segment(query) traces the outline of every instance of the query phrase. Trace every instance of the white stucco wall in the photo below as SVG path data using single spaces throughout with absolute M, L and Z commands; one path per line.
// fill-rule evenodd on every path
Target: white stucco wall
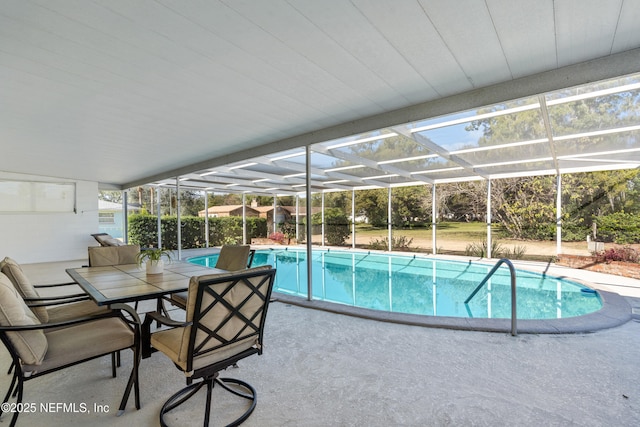
M 63 182 L 76 182 L 76 213 L 4 213 L 0 206 L 0 259 L 9 256 L 20 263 L 29 263 L 74 260 L 87 258 L 87 247 L 96 245 L 95 241 L 89 234 L 98 232 L 98 182 L 65 180 L 53 178 L 0 172 L 0 179 L 30 181 Z

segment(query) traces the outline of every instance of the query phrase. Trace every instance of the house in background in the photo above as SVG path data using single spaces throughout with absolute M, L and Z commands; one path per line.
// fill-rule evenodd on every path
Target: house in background
M 206 211 L 202 210 L 198 212 L 198 217 L 216 217 L 243 216 L 243 205 L 222 205 L 220 206 L 215 206 L 209 207 Z M 247 217 L 256 217 L 261 216 L 259 211 L 252 207 L 246 206 L 245 209 L 245 213 Z
M 124 231 L 124 213 L 122 204 L 103 200 L 98 201 L 99 232 L 103 233 L 107 233 L 117 239 L 124 240 L 123 229 Z M 140 207 L 130 204 L 126 207 L 130 213 L 136 213 L 140 211 Z

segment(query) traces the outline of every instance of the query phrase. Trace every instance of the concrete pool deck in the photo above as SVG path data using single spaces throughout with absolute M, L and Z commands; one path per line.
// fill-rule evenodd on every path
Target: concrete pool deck
M 230 369 L 222 375 L 245 379 L 258 390 L 258 405 L 245 426 L 541 426 L 640 426 L 640 382 L 638 378 L 638 357 L 640 353 L 640 281 L 591 273 L 588 280 L 606 291 L 616 290 L 631 308 L 631 320 L 618 326 L 589 333 L 557 334 L 521 334 L 515 337 L 504 333 L 438 329 L 376 321 L 305 308 L 277 301 L 270 306 L 266 329 L 264 354 L 241 361 L 239 369 Z M 20 415 L 18 426 L 157 426 L 160 407 L 171 394 L 185 384 L 183 375 L 160 353 L 141 363 L 141 391 L 142 409 L 136 411 L 131 400 L 124 415 L 116 418 L 114 410 L 103 413 L 37 413 Z M 69 402 L 117 406 L 131 366 L 131 356 L 125 352 L 117 379 L 110 378 L 110 359 L 106 357 L 28 382 L 25 387 L 24 402 Z M 205 395 L 174 412 L 173 426 L 202 425 L 196 414 Z M 66 279 L 64 269 L 78 264 L 55 263 L 44 266 L 24 266 L 35 283 L 38 270 L 52 282 L 57 278 Z M 214 412 L 224 413 L 231 404 L 226 399 L 214 404 Z M 0 374 L 0 387 L 7 389 L 10 376 Z M 4 367 L 10 364 L 3 349 L 0 355 Z M 141 311 L 154 309 L 152 303 L 142 307 Z M 581 276 L 580 272 L 563 271 Z

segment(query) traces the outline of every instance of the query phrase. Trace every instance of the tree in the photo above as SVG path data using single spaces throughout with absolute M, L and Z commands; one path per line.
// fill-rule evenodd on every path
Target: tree
M 367 217 L 371 225 L 378 227 L 384 227 L 387 223 L 387 208 L 388 198 L 386 189 L 372 189 L 370 190 L 360 190 L 356 192 L 356 215 L 363 215 Z

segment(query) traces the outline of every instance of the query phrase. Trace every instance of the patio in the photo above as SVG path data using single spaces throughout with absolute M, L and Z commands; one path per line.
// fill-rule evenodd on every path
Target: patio
M 361 189 L 387 189 L 390 202 L 394 187 L 424 186 L 436 201 L 436 185 L 465 181 L 483 181 L 490 196 L 492 180 L 529 175 L 557 176 L 555 191 L 562 196 L 562 174 L 592 171 L 635 169 L 640 166 L 640 73 L 640 33 L 636 30 L 640 9 L 638 2 L 484 1 L 453 7 L 447 2 L 320 2 L 308 0 L 277 2 L 189 2 L 96 0 L 92 2 L 4 2 L 0 7 L 4 31 L 0 43 L 4 126 L 0 130 L 8 154 L 0 157 L 2 219 L 0 226 L 2 252 L 27 265 L 27 273 L 35 283 L 69 280 L 63 268 L 81 266 L 100 219 L 96 194 L 101 190 L 133 191 L 144 185 L 177 190 L 175 204 L 180 209 L 180 190 L 294 196 L 310 201 L 312 194 Z M 246 426 L 368 426 L 523 425 L 640 426 L 640 386 L 636 374 L 640 350 L 640 281 L 564 268 L 557 271 L 592 282 L 597 288 L 622 294 L 632 308 L 632 319 L 619 327 L 581 334 L 549 335 L 458 331 L 380 322 L 274 302 L 267 323 L 265 355 L 245 360 L 231 375 L 243 378 L 256 387 L 260 401 Z M 24 402 L 49 405 L 57 414 L 40 410 L 20 416 L 19 426 L 156 426 L 161 405 L 185 380 L 165 356 L 155 355 L 141 362 L 141 410 L 135 410 L 132 401 L 123 417 L 114 416 L 132 361 L 124 356 L 118 378 L 111 379 L 110 358 L 103 358 L 28 382 Z M 598 120 L 563 122 L 566 110 L 610 99 L 634 107 L 633 112 L 595 108 Z M 537 125 L 493 139 L 479 132 L 478 124 L 531 117 Z M 201 425 L 196 399 L 174 413 L 182 425 Z M 397 144 L 396 153 L 368 149 Z M 7 389 L 11 376 L 0 373 L 0 387 Z M 6 370 L 10 362 L 4 349 L 0 352 Z M 543 263 L 530 263 L 536 270 L 549 267 Z M 562 213 L 559 196 L 555 212 Z M 152 310 L 154 302 L 138 310 Z M 220 402 L 220 415 L 228 402 Z
M 617 292 L 626 297 L 634 312 L 634 319 L 619 327 L 588 334 L 511 336 L 507 334 L 445 330 L 379 322 L 303 308 L 276 302 L 270 306 L 264 355 L 241 362 L 239 370 L 227 374 L 247 380 L 258 390 L 258 406 L 245 426 L 399 425 L 408 426 L 435 425 L 536 425 L 631 426 L 640 424 L 640 385 L 637 380 L 637 356 L 640 352 L 640 281 L 566 269 L 567 275 L 591 281 L 596 287 Z M 20 425 L 111 426 L 155 426 L 162 402 L 185 381 L 165 356 L 155 355 L 141 363 L 141 389 L 142 409 L 137 411 L 131 402 L 123 417 L 116 417 L 114 408 L 105 413 L 93 413 L 94 404 L 116 406 L 132 361 L 125 357 L 117 379 L 110 379 L 110 358 L 103 358 L 28 383 L 24 402 L 85 403 L 92 413 L 21 414 Z M 81 264 L 77 262 L 27 265 L 27 273 L 37 282 L 44 270 L 54 269 L 63 280 L 65 267 Z M 175 411 L 176 417 L 184 417 L 191 406 Z M 7 387 L 10 376 L 0 376 L 0 386 Z M 190 422 L 181 425 L 200 425 L 195 416 Z M 3 350 L 2 357 L 5 367 L 10 364 Z M 49 281 L 57 278 L 47 275 Z

